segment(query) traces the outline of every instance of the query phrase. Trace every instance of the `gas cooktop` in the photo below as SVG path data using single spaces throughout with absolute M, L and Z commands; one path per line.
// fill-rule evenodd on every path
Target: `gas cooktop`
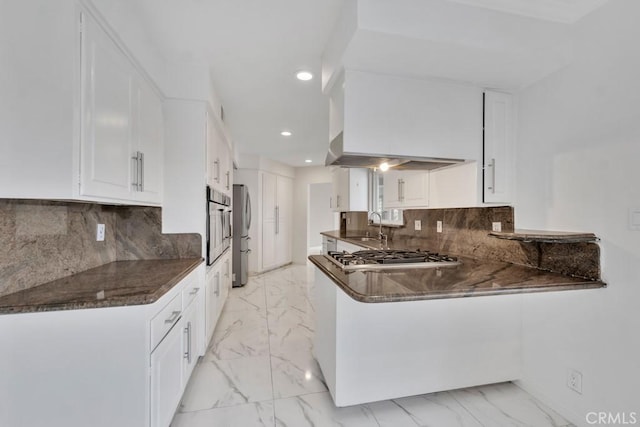
M 407 268 L 434 268 L 459 265 L 460 263 L 457 258 L 427 251 L 387 250 L 363 250 L 351 253 L 335 251 L 329 251 L 326 257 L 345 271 L 361 270 L 392 269 Z

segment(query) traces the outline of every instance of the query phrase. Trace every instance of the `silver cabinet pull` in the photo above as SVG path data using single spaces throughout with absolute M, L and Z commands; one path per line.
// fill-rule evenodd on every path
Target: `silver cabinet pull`
M 230 188 L 230 171 L 227 171 L 226 174 L 226 189 L 229 190 Z
M 214 162 L 214 179 L 218 184 L 220 181 L 220 163 L 219 159 L 216 159 Z
M 180 315 L 181 311 L 173 311 L 170 317 L 165 320 L 166 325 L 167 324 L 170 324 L 174 322 L 178 317 Z
M 492 158 L 490 164 L 486 165 L 485 169 L 490 168 L 491 168 L 491 175 L 492 177 L 490 186 L 487 186 L 487 189 L 493 191 L 491 192 L 495 194 L 495 181 L 496 177 L 495 166 L 495 158 Z
M 190 291 L 190 295 L 195 295 L 199 292 L 199 288 L 193 288 L 191 292 Z
M 330 202 L 329 207 L 332 208 L 333 208 L 333 198 L 334 197 L 330 196 Z
M 340 195 L 337 195 L 336 198 L 336 207 L 339 208 L 340 208 Z
M 219 272 L 216 272 L 215 276 L 215 287 L 214 294 L 217 296 L 221 295 L 220 294 L 220 276 Z
M 184 354 L 184 359 L 185 357 L 190 365 L 191 361 L 191 322 L 188 322 L 186 328 L 185 326 L 184 331 L 187 337 L 187 346 L 186 350 Z
M 144 154 L 143 152 L 139 152 L 139 156 L 140 168 L 139 167 L 140 174 L 139 187 L 139 191 L 144 192 Z

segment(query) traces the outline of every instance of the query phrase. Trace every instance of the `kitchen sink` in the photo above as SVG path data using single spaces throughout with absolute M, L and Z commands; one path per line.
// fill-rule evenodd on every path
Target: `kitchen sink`
M 371 237 L 366 237 L 362 236 L 364 237 L 353 237 L 349 239 L 365 242 L 370 241 L 378 241 L 379 243 L 380 239 L 379 238 Z

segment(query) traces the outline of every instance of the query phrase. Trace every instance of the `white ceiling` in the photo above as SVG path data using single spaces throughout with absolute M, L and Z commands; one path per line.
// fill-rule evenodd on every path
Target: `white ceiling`
M 325 46 L 347 0 L 93 0 L 98 8 L 120 8 L 138 17 L 145 34 L 167 61 L 174 63 L 204 63 L 210 66 L 213 84 L 224 105 L 226 120 L 238 152 L 257 154 L 295 166 L 306 166 L 305 159 L 313 159 L 312 165 L 323 165 L 328 145 L 328 101 L 321 91 L 321 57 Z M 558 22 L 572 22 L 602 4 L 606 0 L 450 0 L 455 2 Z M 317 76 L 311 82 L 299 82 L 294 75 L 299 69 L 309 69 Z M 282 137 L 279 132 L 285 129 L 294 133 L 291 137 Z M 392 0 L 365 0 L 379 3 Z

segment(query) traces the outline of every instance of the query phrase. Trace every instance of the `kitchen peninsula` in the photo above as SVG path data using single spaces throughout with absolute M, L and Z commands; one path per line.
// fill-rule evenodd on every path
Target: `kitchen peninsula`
M 313 300 L 317 323 L 314 351 L 336 406 L 345 406 L 400 397 L 513 380 L 521 377 L 521 300 L 542 292 L 601 288 L 606 285 L 598 279 L 571 276 L 512 263 L 460 256 L 460 265 L 435 268 L 414 268 L 386 270 L 365 270 L 347 272 L 324 256 L 313 255 L 308 258 L 316 267 Z M 339 232 L 328 232 L 323 234 L 363 248 L 380 249 L 378 241 L 347 238 Z M 387 247 L 416 249 L 417 240 L 401 238 L 389 240 Z

